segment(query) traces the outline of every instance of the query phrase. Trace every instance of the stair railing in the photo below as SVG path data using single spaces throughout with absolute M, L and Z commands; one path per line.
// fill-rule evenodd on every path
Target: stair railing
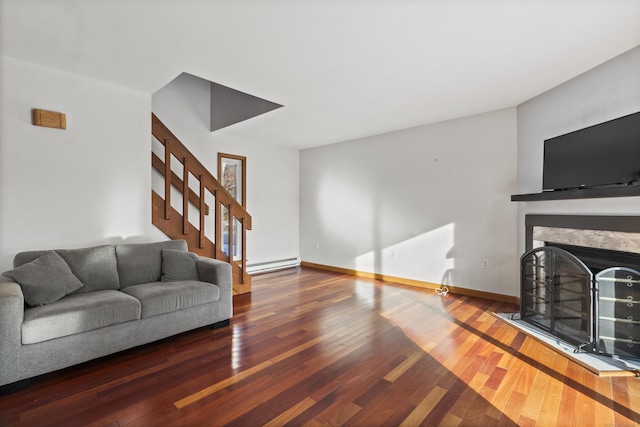
M 162 196 L 152 190 L 153 223 L 172 239 L 183 239 L 187 241 L 190 251 L 209 257 L 226 261 L 232 265 L 235 294 L 250 292 L 251 286 L 250 276 L 246 273 L 246 231 L 251 229 L 251 217 L 246 210 L 219 182 L 157 117 L 152 112 L 152 134 L 164 147 L 164 160 L 152 152 L 152 165 L 164 178 L 164 195 Z M 205 235 L 206 216 L 210 214 L 210 207 L 204 200 L 216 200 L 213 204 L 214 214 L 214 242 Z M 172 188 L 180 193 L 182 198 L 181 213 L 171 206 Z M 190 205 L 198 211 L 199 220 L 197 226 L 189 221 Z M 172 159 L 176 159 L 182 166 L 182 178 L 172 168 Z M 199 193 L 194 192 L 189 185 L 190 176 L 199 182 Z M 227 250 L 224 252 L 223 236 L 227 232 Z M 228 226 L 228 230 L 222 230 L 223 215 Z M 233 256 L 239 248 L 239 260 Z

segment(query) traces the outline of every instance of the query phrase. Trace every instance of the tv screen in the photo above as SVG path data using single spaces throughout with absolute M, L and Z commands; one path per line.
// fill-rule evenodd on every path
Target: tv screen
M 620 184 L 627 184 L 640 181 L 640 112 L 616 119 L 553 138 L 544 141 L 543 184 L 543 190 L 558 190 Z

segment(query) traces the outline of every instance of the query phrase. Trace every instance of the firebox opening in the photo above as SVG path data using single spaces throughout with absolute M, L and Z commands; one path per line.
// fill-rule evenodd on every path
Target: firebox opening
M 545 242 L 545 246 L 553 246 L 565 250 L 580 259 L 591 271 L 594 275 L 612 266 L 625 267 L 640 271 L 640 254 L 635 254 L 627 252 L 618 251 L 580 246 L 576 246 L 549 242 Z

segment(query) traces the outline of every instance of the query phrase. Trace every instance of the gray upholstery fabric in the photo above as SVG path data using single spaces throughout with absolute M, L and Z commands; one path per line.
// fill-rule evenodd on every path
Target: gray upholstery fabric
M 24 296 L 21 288 L 18 283 L 9 278 L 0 275 L 0 385 L 6 382 L 6 378 L 13 378 L 15 382 L 25 372 L 21 372 L 21 360 L 20 355 L 21 341 L 21 326 L 23 322 L 25 306 Z
M 24 315 L 24 322 L 22 326 L 22 344 L 31 344 L 65 336 L 79 333 L 127 321 L 140 319 L 141 313 L 141 306 L 140 301 L 119 291 L 110 290 L 82 294 L 70 295 L 63 299 L 48 305 L 26 309 Z
M 197 260 L 198 256 L 194 253 L 170 249 L 162 249 L 162 272 L 161 281 L 165 282 L 190 280 L 195 281 L 199 281 L 199 275 L 197 265 Z
M 233 289 L 232 268 L 230 263 L 202 256 L 198 256 L 197 264 L 201 281 L 217 284 L 220 290 L 220 300 L 222 303 L 220 306 L 220 314 L 226 319 L 232 318 L 233 314 Z
M 75 275 L 80 279 L 84 286 L 73 293 L 82 293 L 103 290 L 115 290 L 119 289 L 119 281 L 116 256 L 114 247 L 107 245 L 88 248 L 67 250 L 55 250 L 67 263 Z
M 200 280 L 219 285 L 233 282 L 231 264 L 226 262 L 202 256 L 197 256 L 197 264 Z
M 3 275 L 15 280 L 22 288 L 24 294 L 24 298 L 28 305 L 32 306 L 38 306 L 54 302 L 82 287 L 82 282 L 74 275 L 69 267 L 62 257 L 54 252 L 48 252 L 34 260 L 11 270 L 3 273 Z
M 142 318 L 146 318 L 158 315 L 188 308 L 199 305 L 217 301 L 220 297 L 220 292 L 219 287 L 210 283 L 196 281 L 183 281 L 179 282 L 155 282 L 130 286 L 121 291 L 140 300 L 142 307 Z
M 30 262 L 49 252 L 54 252 L 51 250 L 39 250 L 37 251 L 27 251 L 18 253 L 14 258 L 14 262 L 13 263 L 14 267 L 18 267 L 22 265 Z
M 120 244 L 115 247 L 121 288 L 144 283 L 159 281 L 161 277 L 162 256 L 161 253 L 162 249 L 171 249 L 187 251 L 187 243 L 183 240 L 171 240 L 162 242 L 139 244 Z
M 72 272 L 78 277 L 84 286 L 73 293 L 82 293 L 98 290 L 119 289 L 119 280 L 115 252 L 115 248 L 109 244 L 101 246 L 78 249 L 60 249 L 53 251 L 60 255 L 70 267 Z M 17 267 L 21 265 L 32 261 L 46 253 L 52 251 L 26 251 L 17 254 L 14 258 L 14 266 Z

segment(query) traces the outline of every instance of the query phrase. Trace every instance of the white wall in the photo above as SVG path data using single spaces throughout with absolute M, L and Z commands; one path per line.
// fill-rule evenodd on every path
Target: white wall
M 516 109 L 506 109 L 464 118 L 302 151 L 301 156 L 300 246 L 303 261 L 356 270 L 509 295 L 518 295 L 516 236 L 516 205 L 509 200 L 516 189 Z M 488 260 L 488 268 L 483 268 L 483 260 Z
M 546 139 L 640 111 L 640 46 L 629 51 L 597 67 L 518 106 L 518 193 L 536 193 L 542 190 L 543 141 Z M 518 203 L 518 247 L 521 254 L 524 250 L 524 216 L 529 213 L 546 214 L 623 215 L 640 215 L 640 197 L 629 197 L 627 198 L 614 198 L 556 201 L 522 202 Z
M 2 56 L 0 60 L 0 230 L 0 272 L 10 268 L 15 254 L 23 250 L 79 247 L 123 240 L 140 241 L 151 239 L 151 216 L 149 144 L 151 95 L 50 69 Z M 34 108 L 64 112 L 67 118 L 67 130 L 32 126 L 30 110 Z
M 253 229 L 247 233 L 247 249 L 248 265 L 299 257 L 299 151 L 234 137 L 233 127 L 213 132 L 209 132 L 210 91 L 208 82 L 192 75 L 182 74 L 152 96 L 152 110 L 213 175 L 217 177 L 217 156 L 219 152 L 246 157 L 247 176 L 246 191 L 246 207 L 253 220 Z M 268 121 L 270 112 L 235 126 L 254 126 L 262 120 Z

